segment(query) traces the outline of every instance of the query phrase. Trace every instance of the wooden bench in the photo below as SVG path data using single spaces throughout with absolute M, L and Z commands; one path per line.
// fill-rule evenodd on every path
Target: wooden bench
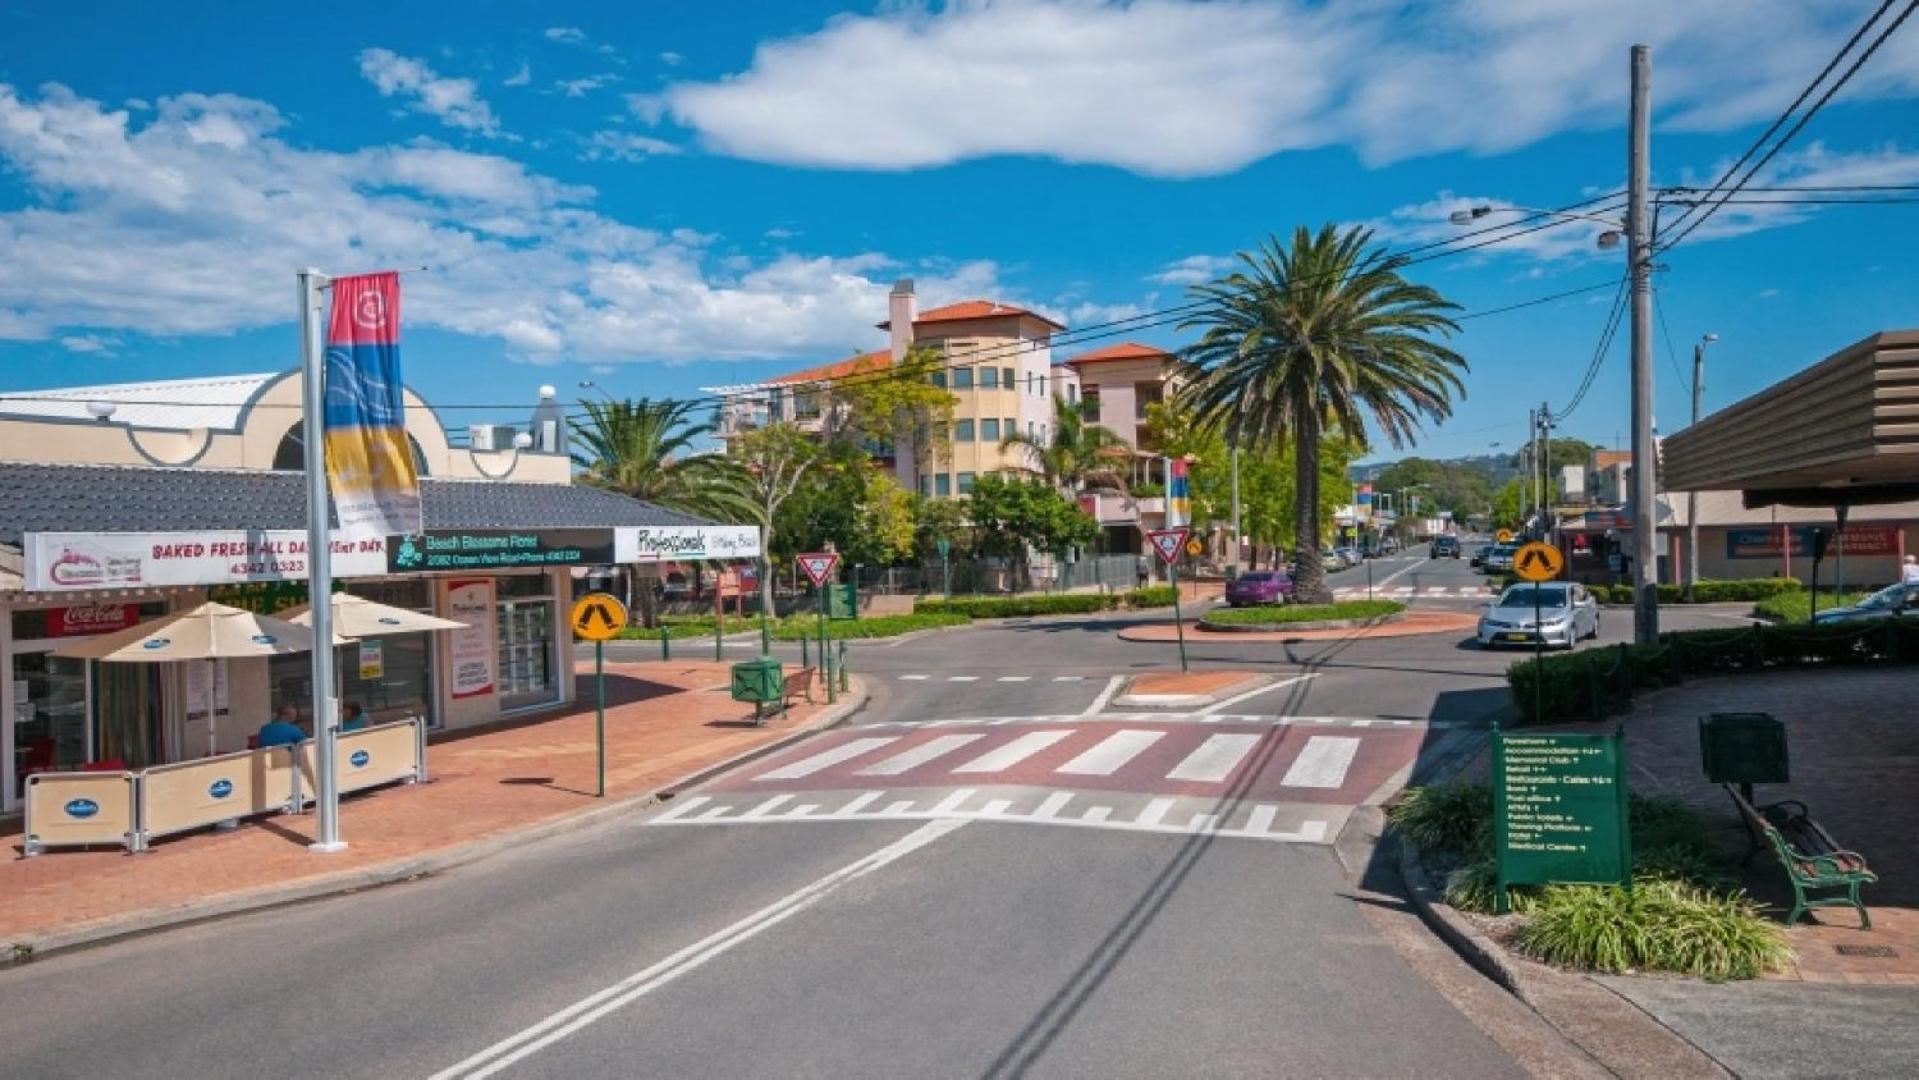
M 1808 809 L 1802 802 L 1787 800 L 1756 808 L 1732 783 L 1725 786 L 1741 816 L 1753 843 L 1747 862 L 1768 842 L 1786 870 L 1794 891 L 1795 904 L 1785 923 L 1791 927 L 1810 907 L 1850 906 L 1859 913 L 1862 929 L 1871 929 L 1870 916 L 1860 896 L 1860 886 L 1878 881 L 1862 855 L 1842 848 L 1824 828 L 1810 818 Z M 1846 889 L 1845 896 L 1811 897 L 1809 890 Z

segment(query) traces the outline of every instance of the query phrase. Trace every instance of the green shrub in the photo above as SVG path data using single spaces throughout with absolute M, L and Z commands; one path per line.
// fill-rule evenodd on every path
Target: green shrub
M 658 641 L 663 627 L 670 639 L 675 640 L 714 636 L 716 621 L 713 615 L 683 616 L 661 616 L 659 629 L 630 626 L 619 631 L 617 637 L 621 639 L 641 639 Z M 756 618 L 742 619 L 728 619 L 727 632 L 732 633 L 757 628 L 758 622 Z
M 1522 949 L 1541 960 L 1567 967 L 1611 973 L 1640 970 L 1673 972 L 1718 981 L 1754 978 L 1785 963 L 1792 955 L 1781 929 L 1760 917 L 1757 906 L 1743 895 L 1715 894 L 1681 882 L 1643 879 L 1629 890 L 1616 886 L 1552 886 L 1544 889 L 1517 937 Z
M 1140 482 L 1130 485 L 1129 493 L 1136 499 L 1141 499 L 1159 497 L 1164 495 L 1164 486 L 1157 482 Z
M 1787 592 L 1761 599 L 1754 605 L 1753 616 L 1781 623 L 1808 623 L 1812 613 L 1812 593 L 1803 589 L 1795 592 Z M 1837 593 L 1825 588 L 1819 593 L 1819 610 L 1855 604 L 1869 594 L 1855 592 Z
M 1707 821 L 1697 809 L 1679 799 L 1669 796 L 1648 796 L 1632 793 L 1629 797 L 1629 823 L 1635 849 L 1680 848 L 1709 855 L 1714 851 Z
M 1170 585 L 1163 586 L 1151 586 L 1130 591 L 1124 596 L 1125 606 L 1136 609 L 1172 606 L 1175 602 L 1175 587 Z
M 1441 851 L 1462 854 L 1489 854 L 1491 849 L 1492 793 L 1487 784 L 1456 782 L 1444 786 L 1408 789 L 1400 802 L 1390 810 L 1389 818 L 1405 838 L 1424 851 Z
M 960 613 L 975 618 L 1025 617 L 1047 615 L 1092 613 L 1113 609 L 1118 602 L 1116 596 L 1100 593 L 1063 593 L 1000 597 L 955 597 L 950 603 L 942 598 L 926 597 L 916 601 L 915 613 Z
M 1756 601 L 1778 596 L 1802 592 L 1803 585 L 1795 578 L 1767 578 L 1760 579 L 1720 580 L 1702 579 L 1695 584 L 1695 600 L 1700 603 Z M 1664 595 L 1666 586 L 1662 586 L 1661 603 L 1667 602 Z M 1682 595 L 1683 589 L 1672 587 Z
M 917 611 L 911 614 L 865 617 L 855 620 L 833 620 L 828 623 L 828 638 L 850 640 L 889 637 L 922 630 L 964 625 L 971 621 L 967 614 Z M 778 640 L 791 641 L 817 637 L 818 625 L 816 618 L 797 616 L 778 622 L 773 629 L 773 637 Z
M 1403 612 L 1406 604 L 1393 601 L 1377 600 L 1357 600 L 1323 605 L 1262 605 L 1233 609 L 1219 609 L 1207 612 L 1202 618 L 1203 622 L 1219 625 L 1256 625 L 1379 618 Z

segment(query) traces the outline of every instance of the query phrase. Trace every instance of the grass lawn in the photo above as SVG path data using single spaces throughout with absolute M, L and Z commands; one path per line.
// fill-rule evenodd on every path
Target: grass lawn
M 1202 618 L 1203 622 L 1221 625 L 1281 625 L 1308 622 L 1378 618 L 1404 612 L 1406 604 L 1385 600 L 1357 600 L 1323 605 L 1264 605 L 1242 608 L 1224 608 L 1207 612 Z

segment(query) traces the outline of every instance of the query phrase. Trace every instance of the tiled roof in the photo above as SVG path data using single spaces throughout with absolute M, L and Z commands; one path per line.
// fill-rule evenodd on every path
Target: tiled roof
M 1078 364 L 1107 361 L 1151 359 L 1156 360 L 1176 360 L 1178 356 L 1163 349 L 1135 342 L 1125 342 L 1070 357 L 1065 362 L 1071 364 Z
M 860 372 L 882 368 L 890 364 L 891 356 L 889 350 L 880 350 L 841 361 L 775 377 L 768 381 L 770 385 L 788 385 L 830 381 L 846 377 Z
M 304 473 L 120 466 L 0 463 L 0 542 L 17 547 L 26 532 L 119 532 L 305 528 Z M 471 529 L 701 525 L 709 522 L 590 486 L 426 478 L 421 481 L 424 516 L 428 529 Z
M 1024 316 L 1036 319 L 1062 331 L 1066 329 L 1064 325 L 1036 312 L 1020 307 L 987 300 L 969 300 L 920 312 L 914 320 L 916 326 L 921 324 Z M 879 329 L 886 330 L 890 328 L 890 321 L 878 324 Z
M 93 420 L 87 406 L 93 402 L 115 402 L 112 423 L 138 428 L 188 429 L 201 428 L 236 430 L 246 405 L 267 385 L 287 373 L 283 372 L 266 373 L 19 391 L 0 394 L 0 416 L 45 419 Z

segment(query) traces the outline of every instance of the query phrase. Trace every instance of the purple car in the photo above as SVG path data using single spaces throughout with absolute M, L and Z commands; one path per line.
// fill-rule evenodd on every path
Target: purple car
M 1229 605 L 1235 607 L 1262 604 L 1275 604 L 1287 602 L 1293 593 L 1293 581 L 1284 571 L 1254 571 L 1241 574 L 1226 584 L 1225 597 Z

